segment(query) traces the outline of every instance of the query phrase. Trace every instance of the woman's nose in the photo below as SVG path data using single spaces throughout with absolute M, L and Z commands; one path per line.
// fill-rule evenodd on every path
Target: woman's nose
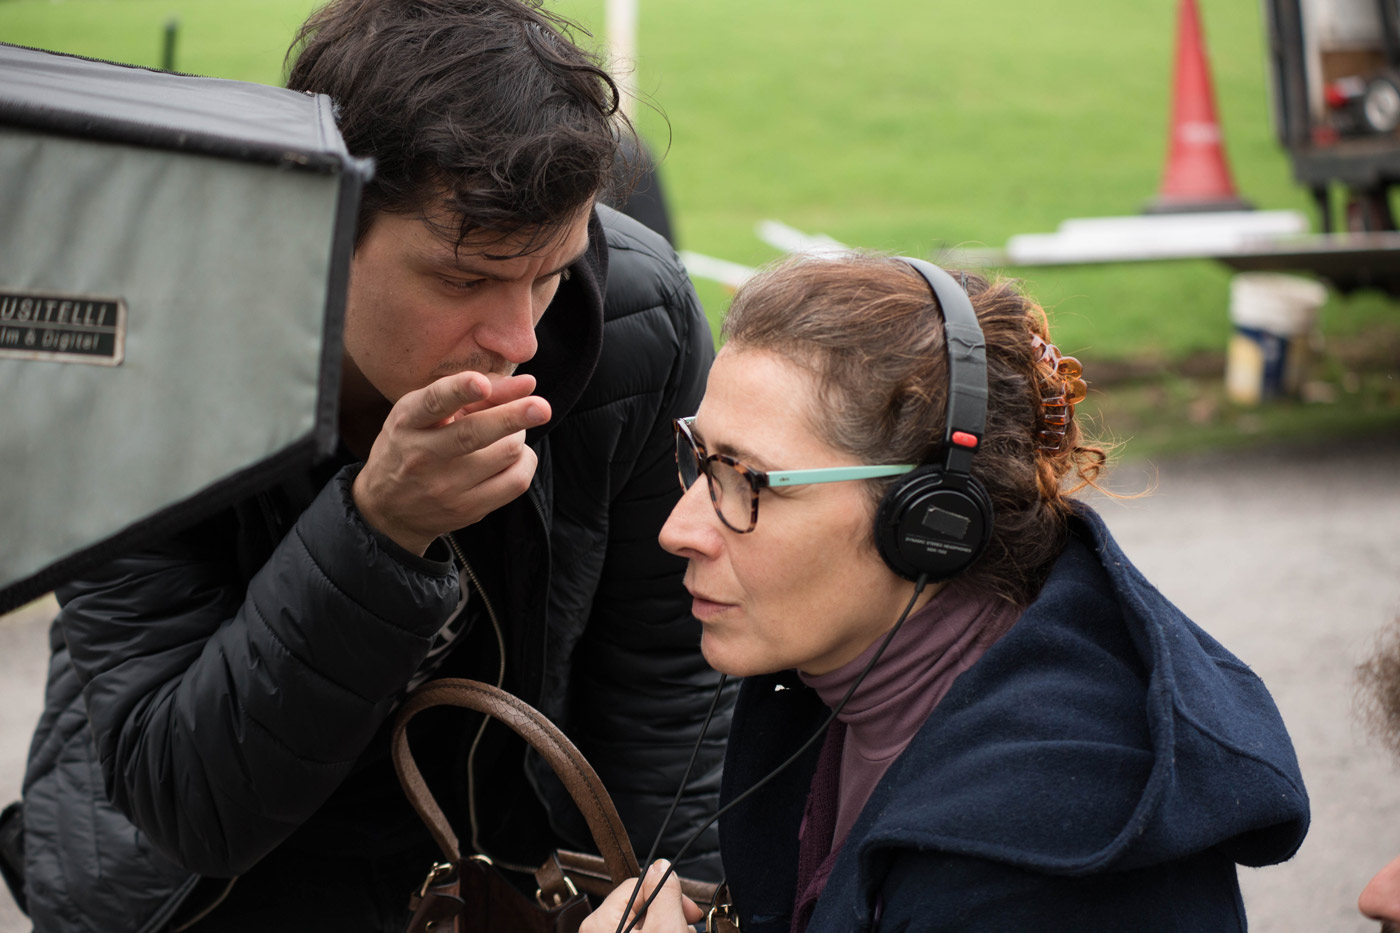
M 689 558 L 699 556 L 712 556 L 722 542 L 716 525 L 717 521 L 709 496 L 707 479 L 701 475 L 685 492 L 673 508 L 659 535 L 659 541 L 662 547 L 670 553 Z

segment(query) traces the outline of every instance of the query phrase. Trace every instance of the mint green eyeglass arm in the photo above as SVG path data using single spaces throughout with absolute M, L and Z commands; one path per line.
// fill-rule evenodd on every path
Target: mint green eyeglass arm
M 905 474 L 914 470 L 915 465 L 870 465 L 766 472 L 767 485 L 775 487 L 815 484 L 851 480 L 867 479 Z

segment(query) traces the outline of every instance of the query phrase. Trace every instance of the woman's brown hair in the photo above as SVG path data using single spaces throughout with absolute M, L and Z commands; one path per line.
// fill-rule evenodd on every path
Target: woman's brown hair
M 857 463 L 928 463 L 942 443 L 948 382 L 943 320 L 927 284 L 910 266 L 894 258 L 857 253 L 835 256 L 789 258 L 752 279 L 737 293 L 721 334 L 734 348 L 770 351 L 813 373 L 819 386 L 818 405 L 811 413 L 812 427 L 830 446 L 850 453 Z M 1094 483 L 1106 460 L 1103 449 L 1087 444 L 1074 417 L 1061 429 L 1046 401 L 1066 395 L 1066 379 L 1045 363 L 1033 337 L 1050 342 L 1045 311 L 1009 280 L 953 271 L 965 284 L 985 337 L 988 387 L 987 424 L 971 469 L 990 495 L 995 515 L 990 544 L 961 579 L 980 590 L 1024 606 L 1034 598 L 1065 542 L 1070 512 L 1069 493 Z M 869 481 L 873 505 L 895 479 Z

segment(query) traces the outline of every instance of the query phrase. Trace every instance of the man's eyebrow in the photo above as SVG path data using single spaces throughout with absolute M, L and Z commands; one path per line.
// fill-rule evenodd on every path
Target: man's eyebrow
M 587 253 L 591 244 L 586 241 L 582 248 L 573 256 L 567 260 L 556 269 L 544 274 L 544 278 L 562 274 L 567 268 L 580 262 Z
M 451 254 L 442 253 L 424 255 L 424 260 L 432 265 L 460 273 L 494 281 L 506 281 L 506 277 L 499 275 L 491 268 L 480 268 L 473 265 L 470 260 L 464 261 Z M 539 278 L 543 279 L 562 274 L 564 270 L 582 260 L 588 251 L 590 245 L 586 243 L 575 255 L 568 259 L 557 268 L 541 274 Z

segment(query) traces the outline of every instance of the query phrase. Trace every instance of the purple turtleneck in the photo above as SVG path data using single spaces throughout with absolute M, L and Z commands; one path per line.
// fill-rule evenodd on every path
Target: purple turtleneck
M 971 667 L 1020 617 L 1021 609 L 1004 601 L 976 594 L 958 581 L 951 582 L 908 619 L 829 729 L 820 752 L 799 833 L 799 860 L 791 933 L 804 932 L 846 837 L 877 784 L 963 671 Z M 799 674 L 828 707 L 835 708 L 883 642 L 883 635 L 860 655 L 836 670 L 820 675 Z
M 1022 610 L 1004 601 L 976 594 L 953 580 L 908 619 L 832 725 L 820 752 L 799 835 L 798 880 L 791 926 L 792 933 L 804 932 L 847 835 L 877 784 L 963 671 L 971 667 L 1018 619 Z M 829 708 L 836 707 L 884 640 L 881 636 L 859 656 L 835 670 L 821 675 L 799 674 Z
M 925 606 L 910 616 L 837 719 L 845 726 L 840 760 L 837 813 L 829 853 L 838 851 L 864 805 L 887 769 L 905 748 L 959 675 L 970 667 L 1018 620 L 1022 609 L 1002 600 L 977 594 L 955 580 L 938 592 Z M 860 655 L 836 670 L 820 675 L 800 674 L 802 681 L 814 689 L 829 708 L 837 705 L 883 641 L 883 636 Z

